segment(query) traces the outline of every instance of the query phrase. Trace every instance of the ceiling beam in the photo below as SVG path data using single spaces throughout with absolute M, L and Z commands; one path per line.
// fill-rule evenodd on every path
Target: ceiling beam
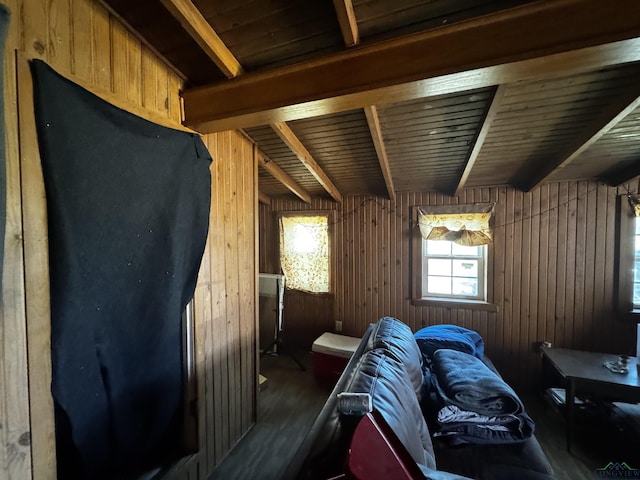
M 283 122 L 277 122 L 270 125 L 274 131 L 298 158 L 314 177 L 338 204 L 342 202 L 342 195 L 338 189 L 320 167 L 310 153 L 287 124 Z
M 289 66 L 248 74 L 242 77 L 184 91 L 186 124 L 200 132 L 212 132 L 304 118 L 348 110 L 501 84 L 570 74 L 640 60 L 640 23 L 640 2 L 633 0 L 606 2 L 599 0 L 557 0 L 536 2 L 477 18 L 378 43 L 351 48 L 341 52 Z
M 231 78 L 241 75 L 245 72 L 240 63 L 222 41 L 215 31 L 190 0 L 161 0 L 163 4 L 182 25 L 191 36 L 226 75 Z M 341 198 L 340 193 L 326 175 L 289 128 L 285 126 L 272 125 L 273 129 L 280 135 L 279 130 L 284 131 L 288 139 L 284 143 L 296 145 L 297 150 L 292 150 L 296 155 L 333 198 Z M 274 172 L 270 172 L 286 186 L 307 203 L 311 202 L 309 194 L 279 168 L 275 169 L 270 159 L 267 163 Z M 306 155 L 310 160 L 304 160 Z M 302 156 L 299 152 L 303 152 Z
M 260 191 L 258 191 L 258 198 L 259 202 L 266 205 L 271 206 L 271 200 L 269 196 Z
M 260 149 L 257 149 L 258 155 L 257 154 L 258 164 L 271 174 L 274 178 L 280 182 L 303 201 L 307 203 L 311 203 L 311 197 L 309 193 L 294 180 L 274 162 L 269 159 Z
M 190 0 L 161 0 L 162 3 L 173 16 L 180 22 L 183 27 L 228 78 L 236 77 L 244 72 L 243 68 L 198 9 Z
M 377 108 L 374 106 L 369 106 L 364 109 L 365 114 L 371 135 L 377 155 L 386 186 L 389 198 L 391 201 L 395 201 L 396 195 L 390 168 L 386 150 L 381 130 Z
M 352 0 L 334 0 L 334 5 L 342 33 L 344 42 L 347 46 L 353 46 L 358 44 L 360 40 L 359 35 L 359 31 L 353 5 Z
M 640 104 L 640 97 L 637 96 L 637 89 L 636 89 L 631 99 L 627 96 L 607 109 L 598 119 L 590 131 L 585 134 L 585 138 L 581 140 L 579 146 L 572 151 L 569 155 L 558 160 L 550 162 L 539 169 L 537 174 L 533 176 L 530 182 L 523 187 L 523 191 L 531 191 L 553 175 L 555 173 L 569 164 L 578 157 L 621 121 L 637 108 Z
M 628 182 L 634 178 L 640 175 L 640 157 L 638 157 L 632 164 L 620 170 L 616 170 L 606 173 L 600 177 L 600 180 L 607 184 L 607 185 L 616 187 Z
M 507 85 L 500 85 L 496 90 L 493 99 L 485 117 L 484 121 L 476 139 L 457 186 L 452 196 L 457 196 L 465 186 L 467 180 L 483 146 L 489 131 L 500 107 L 502 100 L 507 89 Z

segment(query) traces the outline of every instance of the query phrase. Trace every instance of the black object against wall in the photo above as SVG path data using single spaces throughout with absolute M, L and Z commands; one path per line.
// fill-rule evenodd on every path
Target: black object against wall
M 4 68 L 4 49 L 9 27 L 11 13 L 6 5 L 0 3 L 0 302 L 2 299 L 2 284 L 4 253 L 4 243 L 6 220 L 6 149 L 4 119 L 4 92 L 3 88 Z
M 207 237 L 210 199 L 210 156 L 199 136 L 159 126 L 114 107 L 61 76 L 40 60 L 31 62 L 34 85 L 36 122 L 47 197 L 50 259 L 52 334 L 52 389 L 56 410 L 56 432 L 60 478 L 120 478 L 166 462 L 175 451 L 181 428 L 183 380 L 181 334 L 181 313 L 194 292 L 197 273 Z

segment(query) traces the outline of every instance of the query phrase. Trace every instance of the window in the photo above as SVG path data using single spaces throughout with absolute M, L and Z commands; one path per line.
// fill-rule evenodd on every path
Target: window
M 440 303 L 445 302 L 450 306 L 457 302 L 464 303 L 467 308 L 479 308 L 494 310 L 496 306 L 488 303 L 489 297 L 487 290 L 488 264 L 487 260 L 493 238 L 491 223 L 493 212 L 493 204 L 474 204 L 470 205 L 454 205 L 414 208 L 412 236 L 413 299 L 414 303 Z
M 485 266 L 486 246 L 463 246 L 450 241 L 423 240 L 423 268 L 422 297 L 442 297 L 478 300 L 486 301 L 485 285 L 486 281 L 485 274 Z
M 287 288 L 313 293 L 330 293 L 329 219 L 328 214 L 282 214 L 280 216 L 280 255 L 281 267 L 286 279 Z
M 617 258 L 617 289 L 618 311 L 621 317 L 637 320 L 640 313 L 640 195 L 624 195 L 617 198 L 618 219 Z
M 634 233 L 633 238 L 634 252 L 633 275 L 633 285 L 632 302 L 634 310 L 640 310 L 640 217 L 634 217 Z

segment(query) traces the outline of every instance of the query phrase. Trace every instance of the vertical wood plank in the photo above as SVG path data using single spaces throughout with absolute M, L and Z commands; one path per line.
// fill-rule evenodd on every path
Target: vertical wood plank
M 128 61 L 127 54 L 128 36 L 126 31 L 123 26 L 112 18 L 110 22 L 111 54 L 111 83 L 113 93 L 126 97 L 129 87 L 129 79 L 127 74 L 128 70 Z
M 557 258 L 556 283 L 559 287 L 567 284 L 566 267 L 568 227 L 568 211 L 569 207 L 568 186 L 567 182 L 559 185 L 558 200 L 558 227 L 557 232 L 558 236 L 557 247 Z M 566 288 L 558 288 L 556 291 L 556 317 L 553 342 L 556 343 L 564 340 L 566 316 L 565 308 L 566 302 Z
M 48 30 L 49 36 L 48 44 L 49 48 L 49 62 L 54 65 L 67 71 L 71 71 L 72 65 L 72 51 L 71 12 L 70 0 L 50 0 L 49 7 L 49 26 Z
M 110 37 L 111 33 L 110 20 L 108 12 L 104 8 L 93 2 L 93 20 L 92 24 L 93 30 L 93 37 L 92 48 L 93 54 L 92 58 L 93 62 L 93 83 L 109 91 L 112 91 L 111 76 L 111 41 Z
M 71 58 L 72 60 L 71 71 L 79 80 L 86 82 L 91 81 L 93 74 L 93 58 L 94 54 L 93 49 L 93 9 L 91 0 L 72 0 L 72 37 L 73 41 Z
M 50 338 L 50 308 L 48 246 L 47 224 L 45 194 L 35 124 L 31 76 L 26 58 L 18 58 L 18 83 L 20 87 L 18 94 L 20 142 L 21 184 L 24 246 L 26 307 L 30 402 L 32 467 L 34 480 L 55 478 L 56 468 L 53 410 L 53 401 L 50 393 L 51 377 Z
M 576 217 L 577 221 L 576 240 L 575 274 L 574 319 L 574 326 L 572 334 L 572 348 L 584 349 L 586 345 L 584 334 L 581 325 L 585 318 L 585 289 L 586 267 L 586 244 L 587 222 L 587 193 L 588 185 L 584 182 L 579 182 L 577 190 L 577 210 Z
M 16 59 L 15 51 L 20 42 L 18 7 L 17 2 L 9 1 L 7 5 L 13 13 L 6 43 L 4 61 L 4 100 L 6 159 L 6 202 L 5 235 L 0 326 L 0 398 L 0 440 L 2 446 L 0 450 L 0 473 L 9 480 L 20 480 L 31 478 L 32 458 L 30 446 L 27 440 L 30 434 L 30 414 L 29 403 L 26 320 L 24 282 L 22 204 L 20 178 L 20 162 L 17 99 Z
M 547 293 L 546 325 L 545 330 L 550 341 L 555 342 L 553 336 L 555 332 L 556 304 L 558 291 L 556 279 L 558 260 L 558 183 L 553 183 L 549 185 L 548 226 L 548 256 L 547 283 L 548 295 Z
M 49 2 L 46 0 L 24 0 L 22 5 L 23 13 L 23 18 L 28 19 L 22 26 L 23 40 L 23 49 L 24 53 L 27 58 L 39 58 L 46 61 L 49 61 L 49 39 L 48 30 L 49 20 L 48 16 L 49 12 Z
M 126 51 L 127 61 L 127 78 L 128 82 L 127 97 L 132 103 L 142 106 L 142 47 L 140 43 L 132 34 L 128 33 L 128 47 Z M 178 87 L 172 90 L 171 94 L 175 102 L 179 102 Z M 172 117 L 175 121 L 180 122 L 180 116 Z
M 159 95 L 156 88 L 156 82 L 155 78 L 157 65 L 154 60 L 153 55 L 148 49 L 143 47 L 141 55 L 141 72 L 142 94 L 142 104 L 147 109 L 157 111 L 157 99 Z

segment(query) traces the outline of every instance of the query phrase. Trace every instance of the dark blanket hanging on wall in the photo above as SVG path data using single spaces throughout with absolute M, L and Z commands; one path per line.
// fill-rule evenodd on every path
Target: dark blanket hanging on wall
M 42 61 L 32 61 L 37 129 L 48 205 L 52 324 L 52 391 L 56 408 L 56 425 L 60 478 L 117 478 L 164 462 L 179 440 L 183 386 L 181 313 L 194 292 L 197 273 L 207 237 L 210 196 L 209 154 L 199 136 L 159 126 L 114 107 L 57 74 Z

